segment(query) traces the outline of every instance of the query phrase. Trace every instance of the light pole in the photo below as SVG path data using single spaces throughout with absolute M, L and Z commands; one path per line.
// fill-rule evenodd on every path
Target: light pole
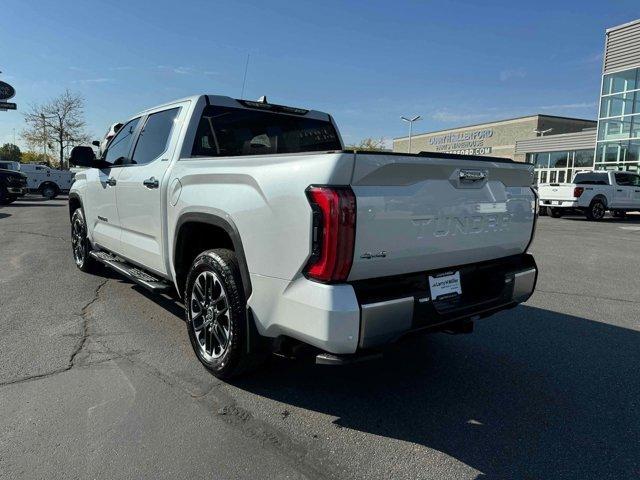
M 412 135 L 412 127 L 414 122 L 422 119 L 423 118 L 419 115 L 416 116 L 412 118 L 409 118 L 402 116 L 400 118 L 408 123 L 409 123 L 409 136 L 408 153 L 411 153 Z
M 532 131 L 542 137 L 543 136 L 547 133 L 551 132 L 554 129 L 552 128 L 548 128 L 550 129 L 542 130 L 535 129 Z

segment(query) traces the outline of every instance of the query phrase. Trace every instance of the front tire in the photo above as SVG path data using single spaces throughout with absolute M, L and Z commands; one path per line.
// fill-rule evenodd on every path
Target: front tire
M 586 211 L 586 216 L 588 220 L 595 221 L 599 221 L 603 219 L 605 215 L 606 211 L 606 206 L 602 200 L 598 199 L 594 199 L 589 206 Z
M 90 242 L 87 237 L 87 231 L 85 219 L 81 208 L 77 208 L 72 215 L 71 224 L 71 228 L 72 250 L 75 264 L 81 271 L 89 273 L 97 271 L 99 264 L 88 254 L 91 250 Z
M 237 260 L 234 252 L 226 249 L 207 250 L 196 257 L 187 276 L 184 298 L 188 333 L 194 352 L 202 364 L 217 377 L 222 379 L 234 377 L 257 365 L 254 358 L 250 357 L 245 350 L 247 339 L 246 302 Z

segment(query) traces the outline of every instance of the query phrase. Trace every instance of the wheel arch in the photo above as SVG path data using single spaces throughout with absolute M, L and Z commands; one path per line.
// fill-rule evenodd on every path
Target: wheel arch
M 68 201 L 69 215 L 70 220 L 73 216 L 73 212 L 78 208 L 80 208 L 84 211 L 82 203 L 80 196 L 76 193 L 71 193 L 70 192 Z
M 174 236 L 172 260 L 175 276 L 175 282 L 179 295 L 182 296 L 188 271 L 194 258 L 203 251 L 212 248 L 228 248 L 234 251 L 238 261 L 245 298 L 249 298 L 252 290 L 248 267 L 240 234 L 236 226 L 229 220 L 210 213 L 196 212 L 189 212 L 180 216 L 176 224 Z
M 590 204 L 591 205 L 594 201 L 599 200 L 603 202 L 606 208 L 608 208 L 609 202 L 607 198 L 604 194 L 601 193 L 594 196 L 591 201 Z

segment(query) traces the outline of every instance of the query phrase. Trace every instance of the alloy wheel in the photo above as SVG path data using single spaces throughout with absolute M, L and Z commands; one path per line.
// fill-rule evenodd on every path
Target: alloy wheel
M 86 231 L 82 217 L 76 214 L 72 224 L 72 246 L 74 259 L 77 266 L 81 266 L 84 264 L 86 255 L 85 248 L 85 239 Z
M 200 353 L 207 361 L 219 358 L 225 354 L 229 347 L 232 336 L 229 303 L 226 291 L 218 275 L 212 271 L 204 271 L 198 275 L 194 282 L 190 302 L 190 313 L 191 320 L 190 325 L 196 338 Z

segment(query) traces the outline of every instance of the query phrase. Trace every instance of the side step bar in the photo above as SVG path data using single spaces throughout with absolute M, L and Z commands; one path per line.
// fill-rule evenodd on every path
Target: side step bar
M 152 292 L 157 293 L 162 293 L 170 290 L 171 286 L 167 281 L 157 278 L 142 270 L 121 260 L 117 257 L 104 251 L 93 250 L 88 253 L 92 258 L 123 275 L 134 282 Z

